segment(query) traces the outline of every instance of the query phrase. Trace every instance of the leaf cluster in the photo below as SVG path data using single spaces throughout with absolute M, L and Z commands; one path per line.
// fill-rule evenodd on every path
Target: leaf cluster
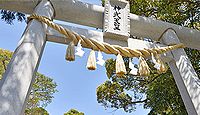
M 27 108 L 41 107 L 45 107 L 44 108 L 49 104 L 51 103 L 53 98 L 55 97 L 53 95 L 56 91 L 57 93 L 56 86 L 57 86 L 55 82 L 53 82 L 53 79 L 45 76 L 43 74 L 37 73 L 36 74 L 36 78 L 34 83 L 32 87 L 31 93 L 30 94 L 29 99 L 27 103 Z
M 36 107 L 31 109 L 26 109 L 25 111 L 25 115 L 49 115 L 49 114 L 44 108 L 40 107 Z
M 19 12 L 15 12 L 7 10 L 1 10 L 0 8 L 1 19 L 7 23 L 8 24 L 13 24 L 13 20 L 17 19 L 17 20 L 21 22 L 26 20 L 25 14 Z
M 147 101 L 146 99 L 143 99 L 143 95 L 142 94 L 145 90 L 144 91 L 145 87 L 139 87 L 139 84 L 141 84 L 141 81 L 145 81 L 145 78 L 135 76 L 135 77 L 129 74 L 130 69 L 128 67 L 128 58 L 124 58 L 125 64 L 128 71 L 128 73 L 122 77 L 117 77 L 115 70 L 115 61 L 117 61 L 113 59 L 109 59 L 107 60 L 105 65 L 107 73 L 107 76 L 109 80 L 106 81 L 97 88 L 97 99 L 98 103 L 101 103 L 104 107 L 109 108 L 114 108 L 118 109 L 123 108 L 123 110 L 127 112 L 131 112 L 135 110 L 136 108 L 136 104 L 139 103 L 143 103 Z
M 7 50 L 4 50 L 0 48 L 0 79 L 2 79 L 3 75 L 3 74 L 7 68 L 7 64 L 8 64 L 11 58 L 12 54 L 13 53 Z
M 65 115 L 83 115 L 85 114 L 74 109 L 69 110 L 67 113 L 63 114 Z

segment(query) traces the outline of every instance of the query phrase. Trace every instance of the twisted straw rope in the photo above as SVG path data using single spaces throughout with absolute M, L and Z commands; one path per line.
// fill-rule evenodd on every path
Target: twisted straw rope
M 165 53 L 172 50 L 179 48 L 183 48 L 186 47 L 182 43 L 165 47 L 160 48 L 142 49 L 131 49 L 127 47 L 122 47 L 118 45 L 111 45 L 107 43 L 101 42 L 91 39 L 86 38 L 83 36 L 79 35 L 76 33 L 56 24 L 51 20 L 48 18 L 44 16 L 40 16 L 36 14 L 32 14 L 29 18 L 28 16 L 28 21 L 32 20 L 30 19 L 35 19 L 39 21 L 43 22 L 49 26 L 56 30 L 62 34 L 63 34 L 68 38 L 70 38 L 76 45 L 80 39 L 81 41 L 82 46 L 98 51 L 101 51 L 108 54 L 116 54 L 114 55 L 120 54 L 125 57 L 130 57 L 130 58 L 134 57 L 138 57 L 143 56 L 141 57 L 146 57 L 146 58 L 152 55 L 151 53 L 156 54 L 160 54 Z

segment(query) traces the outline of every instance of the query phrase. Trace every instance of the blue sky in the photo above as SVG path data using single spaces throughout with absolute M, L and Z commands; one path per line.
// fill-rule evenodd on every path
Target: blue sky
M 76 61 L 72 62 L 66 62 L 65 59 L 66 45 L 59 44 L 55 43 L 47 42 L 45 49 L 38 71 L 54 79 L 57 84 L 57 88 L 59 92 L 56 93 L 52 103 L 48 105 L 46 109 L 47 109 L 50 115 L 63 115 L 63 113 L 73 108 L 85 113 L 85 115 L 146 115 L 149 111 L 143 109 L 142 105 L 138 107 L 136 111 L 130 114 L 123 112 L 123 110 L 118 110 L 114 112 L 110 109 L 105 110 L 105 108 L 98 104 L 96 98 L 96 88 L 107 79 L 104 67 L 98 66 L 97 70 L 93 71 L 88 71 L 86 68 L 87 58 L 90 50 L 84 49 L 86 53 L 82 58 L 76 57 Z M 0 36 L 1 34 L 0 48 L 6 49 L 14 51 L 26 26 L 26 23 L 14 22 L 14 25 L 9 25 L 4 22 L 0 20 Z M 99 5 L 101 4 L 100 0 L 83 0 L 81 1 Z M 106 55 L 104 53 L 104 58 L 108 58 L 112 56 Z

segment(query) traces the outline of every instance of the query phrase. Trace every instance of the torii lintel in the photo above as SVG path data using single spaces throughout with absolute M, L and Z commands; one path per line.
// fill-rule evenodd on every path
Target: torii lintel
M 160 36 L 160 33 L 162 33 L 168 28 L 172 28 L 177 31 L 176 32 L 179 38 L 181 43 L 184 43 L 187 47 L 195 49 L 200 49 L 200 45 L 198 43 L 200 42 L 199 35 L 200 37 L 200 32 L 197 30 L 188 28 L 173 24 L 165 22 L 151 18 L 144 17 L 133 14 L 130 14 L 130 34 L 135 36 L 151 38 L 157 41 Z M 74 23 L 102 29 L 103 27 L 103 23 L 104 7 L 81 2 L 82 1 L 74 0 L 64 0 L 60 1 L 56 0 L 51 0 L 56 12 L 55 13 L 55 19 Z M 14 0 L 10 1 L 4 0 L 0 0 L 0 9 L 5 9 L 15 11 L 24 12 L 22 13 L 32 14 L 33 10 L 40 0 Z

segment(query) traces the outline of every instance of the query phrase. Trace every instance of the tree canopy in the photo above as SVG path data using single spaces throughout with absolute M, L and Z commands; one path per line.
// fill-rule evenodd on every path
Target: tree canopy
M 83 115 L 85 114 L 74 109 L 72 109 L 70 110 L 66 113 L 63 114 L 65 115 Z
M 25 110 L 25 115 L 34 115 L 32 114 L 37 115 L 49 115 L 49 114 L 44 108 L 40 107 L 36 107 L 34 108 L 30 108 L 32 109 L 28 108 Z
M 136 108 L 136 104 L 143 104 L 145 109 L 150 109 L 149 114 L 167 114 L 171 115 L 178 114 L 183 115 L 187 114 L 184 104 L 182 100 L 178 89 L 175 83 L 174 79 L 170 70 L 165 73 L 160 75 L 156 73 L 152 66 L 153 66 L 151 62 L 148 62 L 150 66 L 152 75 L 144 77 L 138 76 L 134 76 L 129 74 L 128 59 L 124 58 L 125 63 L 127 71 L 128 71 L 124 78 L 117 78 L 115 71 L 115 59 L 108 59 L 105 64 L 108 80 L 106 81 L 97 88 L 97 101 L 107 108 L 111 108 L 122 109 L 126 112 L 133 112 Z M 137 14 L 137 15 L 149 17 L 176 24 L 183 26 L 189 27 L 195 29 L 200 29 L 200 21 L 199 23 L 200 17 L 200 1 L 196 0 L 173 0 L 175 1 L 167 0 L 129 0 L 131 13 Z M 200 53 L 198 50 L 186 48 L 185 50 L 195 69 L 198 75 L 200 71 Z M 102 4 L 104 5 L 104 0 L 103 0 Z M 143 37 L 139 39 L 144 39 Z

